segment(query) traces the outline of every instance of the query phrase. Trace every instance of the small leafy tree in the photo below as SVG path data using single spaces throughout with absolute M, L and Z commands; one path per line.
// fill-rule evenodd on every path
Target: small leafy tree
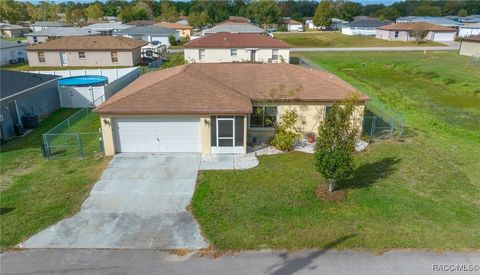
M 424 41 L 429 32 L 430 31 L 426 28 L 425 28 L 423 24 L 419 23 L 418 23 L 414 25 L 410 31 L 409 29 L 409 35 L 415 38 L 416 42 L 419 43 Z
M 280 119 L 275 125 L 275 137 L 272 139 L 271 144 L 280 150 L 284 151 L 288 151 L 292 150 L 295 143 L 296 139 L 300 137 L 301 131 L 297 126 L 299 115 L 297 111 L 293 109 L 287 110 L 281 114 Z
M 326 178 L 329 186 L 329 192 L 334 191 L 337 182 L 350 176 L 353 172 L 354 165 L 352 155 L 358 133 L 358 128 L 353 118 L 356 103 L 358 96 L 354 95 L 350 95 L 341 102 L 335 102 L 331 107 L 329 111 L 325 114 L 325 118 L 319 127 L 317 142 L 315 146 L 315 169 Z
M 170 34 L 168 38 L 169 42 L 171 46 L 175 46 L 177 42 L 175 36 L 172 34 Z
M 322 0 L 318 5 L 313 18 L 313 22 L 316 26 L 325 28 L 329 26 L 330 26 L 332 17 L 333 17 L 334 13 L 334 7 L 333 3 L 329 0 Z

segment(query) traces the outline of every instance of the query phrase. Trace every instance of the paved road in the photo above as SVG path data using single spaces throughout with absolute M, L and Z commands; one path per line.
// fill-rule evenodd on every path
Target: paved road
M 445 265 L 456 264 L 463 265 L 467 268 L 476 266 L 477 270 L 467 274 L 480 274 L 480 252 L 463 254 L 457 253 L 438 254 L 421 252 L 404 252 L 400 251 L 388 252 L 380 256 L 362 252 L 341 251 L 305 251 L 292 254 L 277 252 L 248 252 L 232 255 L 224 255 L 218 258 L 193 254 L 179 256 L 156 250 L 94 250 L 78 249 L 74 250 L 62 249 L 35 249 L 24 251 L 6 253 L 0 256 L 2 274 L 173 274 L 270 274 L 274 275 L 289 274 L 394 274 L 446 274 L 432 270 L 434 265 Z M 446 272 L 452 274 L 460 274 L 457 272 Z
M 189 204 L 195 188 L 197 174 L 200 163 L 200 155 L 178 154 L 117 154 L 110 163 L 77 214 L 45 229 L 24 242 L 21 246 L 28 248 L 107 248 L 170 249 L 177 248 L 198 249 L 207 246 L 200 233 L 199 225 L 186 208 Z

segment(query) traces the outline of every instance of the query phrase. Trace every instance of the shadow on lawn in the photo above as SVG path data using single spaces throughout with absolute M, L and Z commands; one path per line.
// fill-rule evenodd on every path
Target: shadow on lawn
M 388 157 L 381 160 L 371 163 L 367 163 L 360 166 L 356 169 L 352 177 L 340 183 L 337 188 L 340 189 L 348 189 L 365 188 L 371 186 L 379 180 L 383 178 L 387 177 L 396 170 L 396 166 L 400 161 L 400 159 L 392 157 Z
M 339 244 L 347 240 L 356 236 L 356 234 L 350 234 L 337 239 L 325 245 L 322 249 L 311 252 L 304 256 L 289 258 L 288 253 L 282 253 L 278 255 L 281 259 L 280 263 L 275 264 L 267 269 L 267 273 L 274 275 L 288 274 L 292 274 L 296 272 L 305 268 L 312 270 L 317 268 L 317 266 L 309 266 L 314 260 L 331 249 L 335 247 Z

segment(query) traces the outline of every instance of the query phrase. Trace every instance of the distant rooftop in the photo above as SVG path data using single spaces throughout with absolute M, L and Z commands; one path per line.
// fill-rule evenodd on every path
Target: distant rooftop
M 35 23 L 31 25 L 34 26 L 51 27 L 63 27 L 70 26 L 62 22 L 56 21 L 35 21 Z
M 93 51 L 94 50 L 130 50 L 142 47 L 148 44 L 148 42 L 121 36 L 94 36 L 66 36 L 35 45 L 27 47 L 27 51 L 42 51 L 75 50 Z
M 343 26 L 352 27 L 378 27 L 390 24 L 392 22 L 388 20 L 381 21 L 381 20 L 374 18 L 359 17 L 359 18 L 352 22 L 348 23 L 344 23 Z
M 49 28 L 39 31 L 31 33 L 25 34 L 25 36 L 55 36 L 59 37 L 64 36 L 77 36 L 90 35 L 97 34 L 99 33 L 88 29 L 87 29 L 76 27 L 49 27 Z
M 131 35 L 129 34 L 148 35 L 167 35 L 174 34 L 177 32 L 174 30 L 165 28 L 153 25 L 150 25 L 146 26 L 135 26 L 125 29 L 116 32 L 115 34 L 123 35 L 124 34 Z
M 187 42 L 184 46 L 184 48 L 290 48 L 290 45 L 284 42 L 270 37 L 262 34 L 255 34 L 247 33 L 242 34 L 236 33 L 215 33 L 217 34 L 212 34 Z
M 97 23 L 89 25 L 82 27 L 82 29 L 89 29 L 98 31 L 102 31 L 119 30 L 130 28 L 131 26 L 123 24 L 120 22 L 109 22 L 107 23 Z
M 469 41 L 480 42 L 480 35 L 471 35 L 473 36 L 469 36 L 462 39 L 463 40 Z
M 204 31 L 205 34 L 209 34 L 222 32 L 235 33 L 265 33 L 265 30 L 254 25 L 249 23 L 236 23 L 226 22 L 221 24 L 220 24 L 213 27 Z
M 403 17 L 397 18 L 397 22 L 407 21 L 410 22 L 422 22 L 440 25 L 453 27 L 456 26 L 460 26 L 463 24 L 462 23 L 443 17 L 422 16 L 405 16 L 407 17 Z
M 0 29 L 4 30 L 17 29 L 22 29 L 27 28 L 22 26 L 11 24 L 0 22 Z

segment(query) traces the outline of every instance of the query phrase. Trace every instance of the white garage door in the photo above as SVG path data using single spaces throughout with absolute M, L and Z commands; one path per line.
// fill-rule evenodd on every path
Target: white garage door
M 454 33 L 447 33 L 439 32 L 435 32 L 433 41 L 434 40 L 435 41 L 441 42 L 442 41 L 454 41 L 455 35 Z
M 123 118 L 114 118 L 114 126 L 115 146 L 116 152 L 200 152 L 200 119 L 191 117 L 127 117 Z

